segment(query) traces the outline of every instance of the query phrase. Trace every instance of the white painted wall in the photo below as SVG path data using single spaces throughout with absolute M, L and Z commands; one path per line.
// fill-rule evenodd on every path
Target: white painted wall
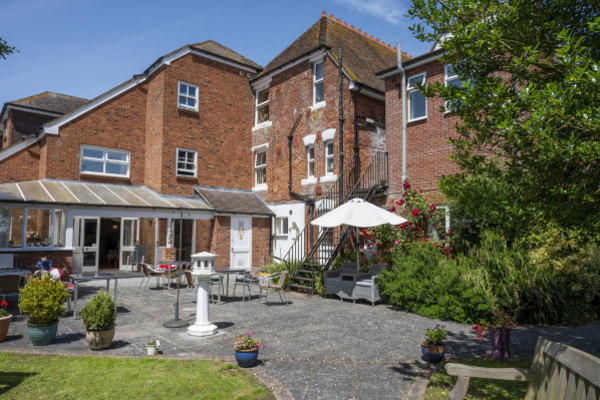
M 269 204 L 269 208 L 276 214 L 276 217 L 288 217 L 288 235 L 276 236 L 274 226 L 272 231 L 273 235 L 273 254 L 277 257 L 282 258 L 285 256 L 297 237 L 303 229 L 305 224 L 304 211 L 305 213 L 305 206 L 303 202 L 296 202 L 292 203 Z M 275 223 L 275 217 L 272 222 Z

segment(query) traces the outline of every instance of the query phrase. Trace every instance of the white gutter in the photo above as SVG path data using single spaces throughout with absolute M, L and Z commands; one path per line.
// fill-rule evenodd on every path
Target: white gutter
M 397 60 L 398 68 L 401 73 L 401 88 L 402 118 L 402 168 L 401 172 L 402 186 L 406 178 L 406 154 L 407 140 L 406 105 L 406 73 L 402 66 L 402 61 L 401 42 L 399 39 L 397 42 Z
M 385 95 L 383 95 L 370 89 L 366 86 L 358 84 L 354 80 L 350 80 L 349 85 L 349 90 L 352 91 L 360 92 L 370 97 L 374 98 L 378 100 L 385 101 Z

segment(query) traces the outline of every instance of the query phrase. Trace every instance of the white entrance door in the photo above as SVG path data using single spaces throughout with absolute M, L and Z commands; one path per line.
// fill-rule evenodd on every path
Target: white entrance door
M 121 244 L 120 248 L 121 252 L 119 259 L 119 268 L 123 270 L 133 270 L 131 265 L 127 264 L 128 261 L 133 255 L 136 242 L 139 241 L 139 219 L 135 218 L 121 218 Z
M 231 216 L 231 244 L 230 267 L 245 267 L 249 272 L 251 267 L 251 246 L 252 242 L 251 217 L 241 216 Z
M 74 247 L 78 247 L 82 248 L 83 254 L 83 263 L 82 272 L 98 272 L 98 252 L 100 224 L 100 217 L 75 217 L 74 226 Z

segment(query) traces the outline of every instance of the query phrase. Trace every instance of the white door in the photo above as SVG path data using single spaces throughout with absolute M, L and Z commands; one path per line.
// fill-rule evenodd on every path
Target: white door
M 82 272 L 98 272 L 98 252 L 100 224 L 100 217 L 75 217 L 74 228 L 74 247 L 78 247 L 82 248 L 83 254 L 83 263 Z
M 241 216 L 231 216 L 231 244 L 230 267 L 245 267 L 249 272 L 251 268 L 251 246 L 252 242 L 251 217 Z
M 119 263 L 120 263 L 119 268 L 122 270 L 132 270 L 132 266 L 128 264 L 128 259 L 133 256 L 135 245 L 139 240 L 139 219 L 135 218 L 121 218 L 121 239 Z

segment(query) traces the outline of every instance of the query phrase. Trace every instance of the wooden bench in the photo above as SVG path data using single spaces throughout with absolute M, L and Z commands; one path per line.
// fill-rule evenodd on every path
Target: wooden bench
M 459 376 L 456 384 L 449 396 L 449 400 L 459 400 L 463 399 L 468 389 L 470 378 L 479 378 L 524 381 L 529 382 L 524 400 L 557 400 L 561 399 L 586 400 L 600 400 L 600 359 L 590 355 L 580 350 L 540 337 L 537 343 L 532 365 L 530 369 L 504 368 L 488 368 L 476 367 L 453 363 L 446 364 L 445 368 L 447 373 L 452 376 Z

